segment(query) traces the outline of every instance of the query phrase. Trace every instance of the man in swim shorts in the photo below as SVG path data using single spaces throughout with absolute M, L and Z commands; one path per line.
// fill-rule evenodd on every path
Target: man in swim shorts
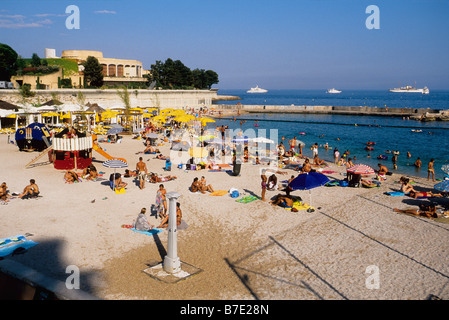
M 431 179 L 430 178 L 431 175 L 434 183 L 435 181 L 435 173 L 433 165 L 434 165 L 434 159 L 432 158 L 429 163 L 428 166 L 428 176 L 427 180 Z
M 145 181 L 148 171 L 145 162 L 143 162 L 143 158 L 141 157 L 139 157 L 139 161 L 136 165 L 136 170 L 138 173 L 138 177 L 140 185 L 140 189 L 143 189 L 145 186 Z

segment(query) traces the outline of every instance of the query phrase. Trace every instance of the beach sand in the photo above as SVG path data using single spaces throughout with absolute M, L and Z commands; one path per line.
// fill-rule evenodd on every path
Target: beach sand
M 182 195 L 179 199 L 187 229 L 178 231 L 178 255 L 181 261 L 199 269 L 199 273 L 176 283 L 167 283 L 151 277 L 142 270 L 162 262 L 166 252 L 168 231 L 164 231 L 155 236 L 148 236 L 120 227 L 124 224 L 132 224 L 141 208 L 149 210 L 154 203 L 158 184 L 147 183 L 142 191 L 131 178 L 124 178 L 128 186 L 125 194 L 115 194 L 104 181 L 65 184 L 62 171 L 57 170 L 43 158 L 35 166 L 25 169 L 25 165 L 38 154 L 19 152 L 18 147 L 1 140 L 0 157 L 2 164 L 0 182 L 6 181 L 11 192 L 21 192 L 33 177 L 41 190 L 42 197 L 37 200 L 12 199 L 9 204 L 0 206 L 0 239 L 30 232 L 37 245 L 24 254 L 8 258 L 35 269 L 52 278 L 66 281 L 66 267 L 73 264 L 81 270 L 80 288 L 102 299 L 175 299 L 205 300 L 254 299 L 277 300 L 304 299 L 308 300 L 383 299 L 426 299 L 431 295 L 449 299 L 449 224 L 395 213 L 392 208 L 416 207 L 417 200 L 405 196 L 391 197 L 383 193 L 399 189 L 399 174 L 390 175 L 380 188 L 319 187 L 308 191 L 294 191 L 291 195 L 297 195 L 316 208 L 315 212 L 292 212 L 259 200 L 244 204 L 227 195 L 192 194 L 188 189 L 194 177 L 204 176 L 216 191 L 237 188 L 242 196 L 261 193 L 260 165 L 243 164 L 240 177 L 235 177 L 225 172 L 192 171 L 186 172 L 175 167 L 169 173 L 163 172 L 164 160 L 153 159 L 155 155 L 135 154 L 144 149 L 142 141 L 125 136 L 121 144 L 102 144 L 108 154 L 128 160 L 129 168 L 134 170 L 139 156 L 143 157 L 150 171 L 178 176 L 177 180 L 163 183 L 167 192 L 176 191 Z M 99 171 L 104 171 L 106 180 L 114 170 L 101 166 L 106 159 L 94 151 L 94 163 Z M 324 170 L 337 172 L 327 175 L 332 179 L 342 179 L 345 168 L 331 164 Z M 425 179 L 413 178 L 417 189 L 431 190 L 434 183 Z M 279 169 L 288 173 L 284 176 L 278 174 L 278 181 L 285 180 L 297 172 L 287 169 Z M 168 143 L 159 147 L 163 155 L 170 155 Z M 268 200 L 279 192 L 267 191 Z M 439 204 L 447 204 L 448 198 L 438 199 Z M 153 216 L 149 220 L 156 225 L 160 222 Z

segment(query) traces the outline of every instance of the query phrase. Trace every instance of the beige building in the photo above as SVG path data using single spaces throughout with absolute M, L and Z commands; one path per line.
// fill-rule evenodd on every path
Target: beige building
M 62 52 L 61 58 L 66 59 L 70 59 L 78 61 L 80 73 L 83 69 L 82 63 L 90 56 L 95 57 L 103 67 L 104 84 L 113 84 L 127 82 L 146 82 L 146 78 L 142 77 L 149 72 L 143 69 L 142 61 L 112 58 L 104 58 L 102 51 L 76 50 L 66 50 Z
M 74 75 L 63 74 L 61 69 L 57 72 L 51 74 L 38 76 L 34 75 L 14 76 L 11 80 L 17 89 L 24 84 L 30 84 L 33 91 L 38 88 L 37 83 L 39 82 L 41 89 L 59 89 L 61 79 L 71 79 L 73 88 L 80 88 L 84 85 L 83 67 L 82 63 L 86 61 L 89 56 L 95 57 L 103 67 L 103 81 L 105 85 L 117 85 L 131 83 L 145 83 L 147 79 L 142 77 L 150 72 L 143 68 L 142 62 L 136 60 L 132 60 L 111 58 L 104 58 L 102 51 L 78 50 L 64 50 L 60 58 L 78 62 L 78 74 Z M 45 48 L 45 58 L 56 58 L 57 60 L 55 49 L 51 49 Z

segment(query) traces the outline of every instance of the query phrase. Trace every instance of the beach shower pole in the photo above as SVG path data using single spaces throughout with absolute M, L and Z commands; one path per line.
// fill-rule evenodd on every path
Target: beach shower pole
M 179 257 L 177 255 L 177 199 L 182 195 L 176 192 L 170 192 L 165 195 L 169 200 L 169 208 L 168 231 L 168 235 L 167 254 L 164 259 L 163 268 L 167 273 L 176 273 L 181 271 L 181 265 Z

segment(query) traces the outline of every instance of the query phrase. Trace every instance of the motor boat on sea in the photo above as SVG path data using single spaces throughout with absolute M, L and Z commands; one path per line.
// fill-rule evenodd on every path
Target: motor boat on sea
M 429 89 L 425 86 L 424 88 L 420 89 L 416 88 L 416 83 L 415 86 L 412 86 L 408 85 L 404 87 L 389 89 L 390 92 L 401 93 L 417 93 L 428 94 L 430 93 Z
M 246 92 L 249 93 L 267 93 L 268 91 L 268 90 L 257 87 L 259 86 L 257 84 L 256 87 L 252 88 Z
M 327 93 L 333 94 L 337 94 L 343 92 L 334 88 L 331 89 L 329 89 L 328 88 Z

